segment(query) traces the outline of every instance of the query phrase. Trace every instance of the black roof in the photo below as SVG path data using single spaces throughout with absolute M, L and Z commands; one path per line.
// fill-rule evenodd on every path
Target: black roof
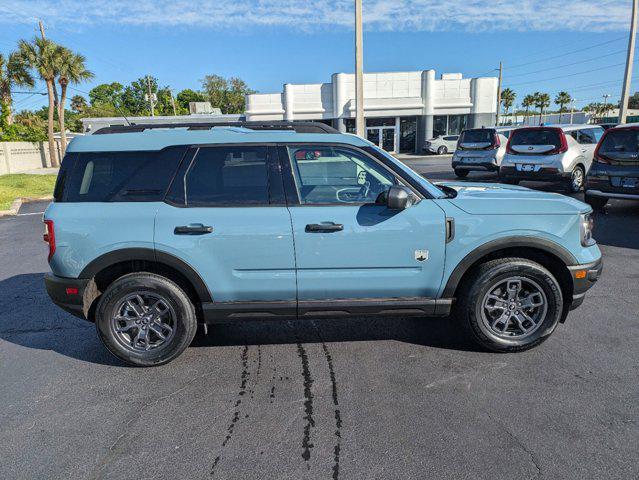
M 133 123 L 130 125 L 114 125 L 98 129 L 92 134 L 96 135 L 122 133 L 141 132 L 150 129 L 183 128 L 190 130 L 206 130 L 216 127 L 242 127 L 254 130 L 292 130 L 298 133 L 318 133 L 335 134 L 340 132 L 334 128 L 321 122 L 301 122 L 279 121 L 264 122 L 254 121 L 236 121 L 234 122 L 194 122 L 137 124 Z

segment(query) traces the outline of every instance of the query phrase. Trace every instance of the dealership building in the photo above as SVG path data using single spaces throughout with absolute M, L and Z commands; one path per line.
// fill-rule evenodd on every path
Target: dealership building
M 446 73 L 437 78 L 434 70 L 405 72 L 364 73 L 364 109 L 366 121 L 366 138 L 391 152 L 419 152 L 425 140 L 441 135 L 454 135 L 467 128 L 495 125 L 498 83 L 496 78 L 464 78 L 458 73 Z M 330 83 L 304 84 L 285 84 L 281 93 L 264 94 L 260 93 L 247 95 L 245 116 L 247 121 L 271 121 L 275 120 L 296 121 L 319 121 L 329 124 L 343 132 L 355 132 L 355 78 L 353 74 L 337 73 L 332 75 Z

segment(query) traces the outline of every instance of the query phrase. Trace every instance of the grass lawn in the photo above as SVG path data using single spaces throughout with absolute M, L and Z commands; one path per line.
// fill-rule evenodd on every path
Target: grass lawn
M 38 197 L 52 195 L 57 175 L 10 174 L 8 175 L 0 175 L 0 210 L 5 210 L 9 209 L 14 199 L 21 197 Z

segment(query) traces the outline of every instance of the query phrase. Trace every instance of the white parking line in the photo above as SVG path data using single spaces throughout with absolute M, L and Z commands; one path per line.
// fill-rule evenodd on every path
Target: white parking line
M 17 216 L 22 216 L 37 215 L 41 215 L 45 213 L 43 212 L 34 212 L 32 213 L 27 213 L 17 214 Z

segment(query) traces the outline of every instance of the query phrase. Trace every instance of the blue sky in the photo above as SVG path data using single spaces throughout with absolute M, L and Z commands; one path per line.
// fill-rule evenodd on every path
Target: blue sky
M 327 81 L 333 72 L 353 72 L 353 0 L 318 1 L 302 0 L 105 0 L 3 0 L 0 6 L 0 51 L 9 52 L 19 38 L 29 38 L 37 33 L 37 18 L 44 20 L 48 37 L 84 54 L 96 79 L 77 88 L 86 91 L 96 84 L 117 81 L 124 84 L 148 73 L 174 89 L 199 88 L 199 80 L 207 74 L 241 77 L 254 89 L 264 93 L 281 91 L 283 83 L 311 83 Z M 538 90 L 553 94 L 564 88 L 583 104 L 602 100 L 602 94 L 611 94 L 611 101 L 619 100 L 630 16 L 631 0 L 564 0 L 558 9 L 556 0 L 364 0 L 365 38 L 365 72 L 434 69 L 438 72 L 461 72 L 466 76 L 489 75 L 502 59 L 505 65 L 504 85 L 518 92 L 517 104 L 525 94 Z M 16 95 L 16 108 L 35 108 L 44 103 L 41 96 Z

